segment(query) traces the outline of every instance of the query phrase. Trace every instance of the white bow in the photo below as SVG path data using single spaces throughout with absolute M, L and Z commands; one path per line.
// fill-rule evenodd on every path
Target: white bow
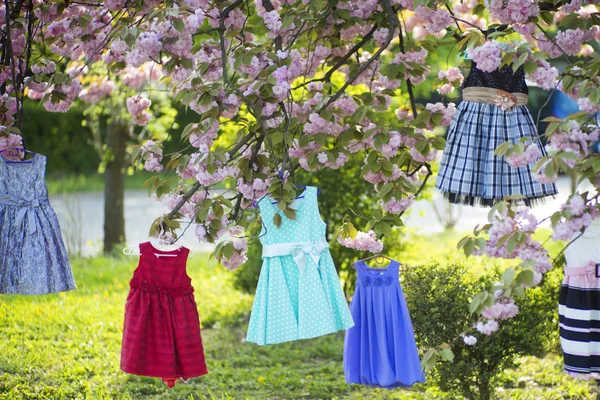
M 314 241 L 310 243 L 305 245 L 296 245 L 292 251 L 292 255 L 302 274 L 304 274 L 306 270 L 307 264 L 307 256 L 310 256 L 318 268 L 321 254 L 324 250 L 329 247 L 326 241 Z

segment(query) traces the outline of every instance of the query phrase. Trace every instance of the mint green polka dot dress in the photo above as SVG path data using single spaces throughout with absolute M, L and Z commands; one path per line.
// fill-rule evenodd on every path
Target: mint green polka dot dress
M 292 206 L 296 211 L 296 220 L 289 220 L 267 196 L 258 203 L 264 225 L 261 240 L 263 247 L 263 262 L 250 319 L 247 335 L 247 341 L 263 345 L 273 344 L 302 339 L 312 338 L 347 329 L 354 325 L 331 255 L 325 241 L 325 233 L 326 225 L 322 220 L 318 211 L 317 188 L 308 186 L 304 193 L 304 197 L 298 198 Z M 294 254 L 274 256 L 268 254 L 269 247 L 279 250 L 294 247 Z M 314 247 L 303 252 L 298 249 L 301 243 L 307 248 L 306 243 L 315 243 L 322 244 L 323 248 Z M 278 229 L 273 223 L 273 215 L 279 211 L 283 221 Z

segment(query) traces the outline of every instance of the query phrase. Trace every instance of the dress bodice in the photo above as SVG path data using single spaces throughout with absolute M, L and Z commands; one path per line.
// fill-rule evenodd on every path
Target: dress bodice
M 321 240 L 325 238 L 326 229 L 326 225 L 321 219 L 318 208 L 318 202 L 317 187 L 307 186 L 303 194 L 292 203 L 292 208 L 296 210 L 296 217 L 294 220 L 288 219 L 273 201 L 270 197 L 266 196 L 261 199 L 258 203 L 263 224 L 260 240 L 263 245 L 298 242 L 309 242 L 315 240 Z M 282 218 L 282 223 L 278 229 L 273 222 L 274 213 L 279 213 Z
M 392 259 L 386 268 L 371 268 L 361 260 L 355 263 L 357 271 L 357 287 L 372 287 L 376 288 L 394 286 L 399 284 L 398 276 L 400 263 Z
M 178 250 L 170 251 L 164 251 L 157 249 L 149 242 L 140 244 L 140 251 L 141 255 L 138 267 L 134 272 L 130 285 L 134 289 L 140 288 L 144 291 L 157 292 L 164 292 L 173 296 L 180 295 L 186 295 L 192 292 L 191 281 L 186 271 L 186 264 L 189 251 L 186 247 L 182 247 Z M 167 256 L 168 254 L 173 255 L 173 257 Z
M 469 74 L 465 79 L 463 83 L 462 88 L 478 86 L 479 87 L 484 87 L 500 89 L 510 93 L 528 93 L 528 89 L 525 80 L 525 73 L 522 66 L 518 68 L 516 72 L 513 72 L 511 65 L 505 65 L 492 72 L 485 72 L 478 69 L 475 61 L 472 61 Z
M 40 200 L 48 198 L 48 191 L 44 180 L 46 163 L 47 160 L 45 156 L 36 153 L 29 162 L 8 163 L 4 157 L 0 154 L 0 194 L 8 194 L 19 198 L 26 201 L 30 201 L 36 199 Z

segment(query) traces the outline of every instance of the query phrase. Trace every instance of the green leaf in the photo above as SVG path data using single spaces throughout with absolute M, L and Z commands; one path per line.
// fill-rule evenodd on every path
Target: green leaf
M 282 218 L 280 214 L 279 213 L 275 213 L 273 217 L 273 221 L 274 225 L 279 229 L 282 223 Z
M 548 25 L 552 25 L 553 21 L 553 15 L 551 12 L 547 11 L 541 11 L 540 14 L 540 16 L 544 22 Z
M 181 60 L 180 58 L 180 64 L 185 68 L 191 70 L 193 69 L 193 61 L 190 59 L 186 58 L 182 58 Z
M 434 368 L 437 361 L 438 355 L 438 351 L 435 349 L 431 349 L 425 353 L 421 361 L 421 366 L 423 370 L 427 372 Z
M 296 212 L 294 209 L 290 208 L 287 208 L 283 210 L 283 211 L 286 217 L 291 220 L 295 220 L 296 218 Z
M 516 278 L 516 283 L 519 285 L 524 284 L 528 286 L 532 286 L 534 282 L 534 274 L 533 270 L 529 269 L 525 269 L 525 270 L 520 271 Z
M 345 228 L 347 236 L 354 240 L 359 232 L 357 230 L 351 222 L 347 222 L 345 225 Z
M 444 359 L 444 360 L 452 362 L 454 359 L 454 354 L 450 348 L 445 348 L 439 351 L 440 356 Z
M 507 287 L 511 286 L 515 278 L 516 272 L 515 268 L 509 267 L 511 268 L 506 269 L 502 275 L 501 278 Z
M 177 18 L 175 19 L 173 19 L 172 22 L 171 22 L 175 30 L 176 30 L 181 33 L 183 33 L 185 29 L 185 25 L 183 21 L 181 19 Z
M 538 65 L 537 63 L 533 61 L 528 61 L 530 62 L 526 62 L 523 67 L 525 72 L 525 73 L 530 74 L 534 72 L 537 69 Z
M 235 249 L 232 242 L 227 242 L 222 248 L 222 253 L 225 257 L 229 259 L 235 252 Z

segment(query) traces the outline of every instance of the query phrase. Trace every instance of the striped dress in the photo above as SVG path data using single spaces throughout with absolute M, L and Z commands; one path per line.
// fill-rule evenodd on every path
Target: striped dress
M 596 220 L 595 224 L 587 228 L 585 233 L 568 247 L 565 253 L 567 264 L 559 299 L 559 315 L 560 339 L 564 357 L 564 368 L 566 373 L 572 376 L 583 379 L 600 379 L 600 279 L 596 277 L 600 272 L 600 220 Z

